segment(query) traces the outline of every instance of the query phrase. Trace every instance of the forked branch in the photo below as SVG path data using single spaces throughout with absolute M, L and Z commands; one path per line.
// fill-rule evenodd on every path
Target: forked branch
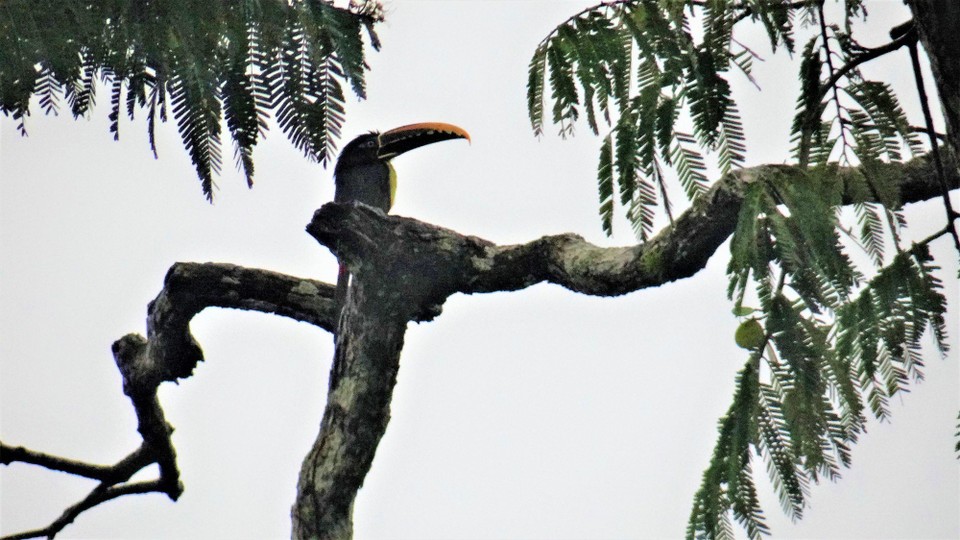
M 3 540 L 43 537 L 52 538 L 84 512 L 100 504 L 125 495 L 162 492 L 175 501 L 183 491 L 174 448 L 170 436 L 174 429 L 166 420 L 156 392 L 161 383 L 189 376 L 203 356 L 200 348 L 190 334 L 189 321 L 206 307 L 234 308 L 278 314 L 331 330 L 333 323 L 332 287 L 326 284 L 267 271 L 222 264 L 177 263 L 172 266 L 164 280 L 164 287 L 156 299 L 148 306 L 147 337 L 131 333 L 114 342 L 112 351 L 123 380 L 123 390 L 133 403 L 142 440 L 141 446 L 114 465 L 90 464 L 0 443 L 0 464 L 27 463 L 100 481 L 86 497 L 65 510 L 59 517 L 46 527 L 7 536 Z M 158 464 L 159 474 L 155 480 L 130 483 L 129 479 L 139 471 L 154 464 Z

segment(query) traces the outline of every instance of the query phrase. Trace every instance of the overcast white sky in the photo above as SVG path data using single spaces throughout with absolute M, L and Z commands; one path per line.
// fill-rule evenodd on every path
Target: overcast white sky
M 546 284 L 515 293 L 450 298 L 436 322 L 409 327 L 390 425 L 355 507 L 356 539 L 676 538 L 683 535 L 692 500 L 716 439 L 716 420 L 729 406 L 735 374 L 746 358 L 732 341 L 736 324 L 725 296 L 725 247 L 692 279 L 614 299 L 589 298 Z M 112 142 L 102 107 L 87 122 L 36 114 L 28 120 L 29 138 L 20 138 L 9 118 L 0 120 L 0 434 L 4 442 L 93 462 L 114 462 L 140 443 L 109 348 L 125 332 L 144 332 L 145 305 L 159 292 L 164 273 L 174 261 L 220 261 L 333 280 L 335 260 L 302 230 L 315 209 L 333 197 L 331 172 L 303 159 L 275 127 L 256 150 L 257 184 L 251 191 L 228 165 L 213 205 L 206 204 L 172 123 L 157 131 L 160 160 L 152 160 L 142 119 L 121 123 L 121 141 Z M 596 210 L 595 172 L 598 141 L 583 125 L 573 140 L 531 136 L 525 109 L 526 68 L 531 52 L 549 30 L 589 1 L 455 1 L 389 1 L 386 23 L 379 27 L 385 50 L 370 56 L 369 100 L 349 104 L 345 140 L 365 131 L 432 119 L 468 128 L 474 143 L 446 142 L 397 158 L 400 187 L 395 212 L 503 243 L 525 242 L 545 234 L 573 231 L 605 246 L 632 243 L 629 227 L 621 223 L 614 239 L 602 236 Z M 315 327 L 265 315 L 210 309 L 191 324 L 208 358 L 189 380 L 161 389 L 186 490 L 175 505 L 160 495 L 128 497 L 84 514 L 58 538 L 286 538 L 300 463 L 316 435 L 326 393 L 333 339 Z M 840 483 L 815 486 L 805 518 L 796 525 L 783 516 L 761 465 L 755 466 L 769 523 L 778 538 L 957 538 L 960 534 L 960 476 L 952 448 L 960 393 L 957 348 L 957 259 L 944 239 L 935 245 L 949 294 L 952 353 L 941 361 L 930 348 L 925 382 L 892 403 L 893 422 L 870 425 Z M 762 92 L 733 74 L 748 136 L 748 164 L 785 162 L 796 91 L 795 67 L 783 55 L 754 67 Z M 0 468 L 0 533 L 46 525 L 94 486 L 89 482 L 23 465 Z M 910 17 L 899 1 L 874 1 L 864 46 L 883 44 L 888 28 Z M 877 77 L 894 77 L 915 123 L 920 123 L 906 53 L 866 70 Z M 911 237 L 923 237 L 943 218 L 937 202 L 907 207 Z M 763 32 L 738 34 L 767 56 Z

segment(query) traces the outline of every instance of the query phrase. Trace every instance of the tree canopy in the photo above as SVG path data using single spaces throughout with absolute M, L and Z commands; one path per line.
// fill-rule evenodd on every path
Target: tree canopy
M 25 135 L 33 98 L 45 114 L 58 113 L 64 100 L 74 118 L 86 115 L 96 103 L 97 86 L 109 88 L 110 130 L 117 139 L 122 112 L 132 120 L 138 109 L 145 109 L 150 145 L 155 154 L 155 122 L 167 120 L 170 109 L 208 200 L 213 198 L 214 179 L 222 167 L 221 122 L 225 123 L 233 141 L 235 160 L 252 186 L 254 174 L 253 150 L 272 116 L 291 142 L 310 159 L 325 163 L 332 158 L 344 119 L 343 83 L 349 84 L 356 96 L 364 97 L 365 50 L 361 34 L 365 28 L 373 49 L 380 48 L 373 24 L 381 18 L 372 4 L 354 3 L 348 11 L 323 1 L 283 2 L 268 1 L 214 2 L 183 0 L 156 2 L 53 0 L 38 2 L 17 1 L 4 3 L 0 42 L 0 111 L 14 118 Z

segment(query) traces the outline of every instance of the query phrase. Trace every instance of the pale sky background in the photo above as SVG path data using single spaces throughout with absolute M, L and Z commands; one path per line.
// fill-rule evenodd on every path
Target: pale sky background
M 745 353 L 735 346 L 724 269 L 730 253 L 724 245 L 701 273 L 691 279 L 613 299 L 590 298 L 545 284 L 516 293 L 451 297 L 437 321 L 409 327 L 390 424 L 354 509 L 357 539 L 599 539 L 680 537 L 717 436 L 716 421 L 727 410 Z M 39 110 L 28 120 L 29 138 L 20 138 L 8 117 L 0 121 L 0 437 L 5 443 L 94 462 L 114 462 L 138 446 L 135 419 L 110 353 L 110 343 L 130 331 L 143 333 L 146 304 L 159 292 L 165 272 L 174 261 L 223 261 L 333 281 L 335 259 L 303 231 L 313 211 L 333 196 L 332 172 L 302 158 L 275 126 L 256 150 L 256 187 L 249 191 L 228 160 L 213 206 L 205 201 L 172 122 L 157 130 L 159 161 L 149 152 L 143 120 L 121 122 L 121 141 L 111 141 L 104 92 L 90 120 L 43 116 Z M 401 189 L 393 211 L 501 243 L 525 242 L 546 234 L 574 232 L 604 246 L 633 243 L 628 225 L 619 222 L 615 238 L 603 237 L 597 215 L 595 172 L 599 141 L 582 125 L 574 139 L 561 141 L 550 126 L 541 141 L 531 136 L 525 108 L 526 67 L 536 44 L 557 24 L 589 4 L 582 1 L 394 1 L 387 3 L 387 22 L 378 28 L 385 49 L 369 56 L 368 100 L 349 103 L 344 141 L 364 131 L 429 120 L 452 122 L 470 130 L 474 143 L 439 143 L 396 159 Z M 207 355 L 193 377 L 161 390 L 186 491 L 175 505 L 160 494 L 127 497 L 83 514 L 57 538 L 252 539 L 290 537 L 289 514 L 301 461 L 318 432 L 333 348 L 328 332 L 279 317 L 211 309 L 194 319 L 192 329 Z M 953 449 L 960 392 L 957 347 L 957 259 L 945 237 L 934 245 L 950 301 L 951 354 L 941 361 L 930 346 L 924 382 L 891 403 L 893 423 L 870 423 L 840 483 L 814 486 L 804 520 L 794 525 L 782 513 L 760 462 L 754 468 L 774 538 L 957 538 L 960 534 L 960 477 Z M 772 59 L 761 28 L 737 33 L 769 60 L 754 65 L 761 92 L 736 73 L 731 75 L 746 126 L 749 165 L 786 162 L 796 94 L 796 67 L 783 53 Z M 89 481 L 19 464 L 0 469 L 0 534 L 45 526 L 95 486 Z M 906 53 L 863 68 L 874 77 L 892 77 L 914 123 L 921 123 Z M 871 32 L 859 36 L 867 47 L 887 42 L 886 30 L 910 17 L 899 1 L 869 1 Z M 942 222 L 943 209 L 935 202 L 908 206 L 909 237 L 922 238 Z

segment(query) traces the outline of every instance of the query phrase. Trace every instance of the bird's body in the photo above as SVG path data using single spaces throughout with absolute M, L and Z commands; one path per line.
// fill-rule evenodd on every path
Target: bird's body
M 346 145 L 340 155 L 334 170 L 335 188 L 334 203 L 362 203 L 387 213 L 392 207 L 396 191 L 396 174 L 390 160 L 394 157 L 412 149 L 436 142 L 458 138 L 470 139 L 467 132 L 456 126 L 440 123 L 425 123 L 404 126 L 382 133 L 370 133 L 359 136 Z M 340 262 L 335 301 L 339 311 L 343 309 L 351 276 L 346 266 Z
M 396 188 L 396 176 L 392 166 L 388 160 L 379 159 L 366 144 L 376 144 L 377 134 L 367 134 L 357 138 L 345 147 L 334 171 L 335 187 L 334 202 L 341 203 L 358 202 L 388 212 L 392 206 Z

